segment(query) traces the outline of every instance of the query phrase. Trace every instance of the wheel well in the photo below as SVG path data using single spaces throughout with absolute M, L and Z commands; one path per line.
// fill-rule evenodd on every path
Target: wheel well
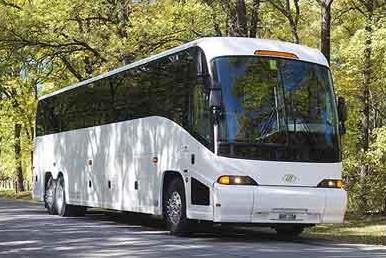
M 183 181 L 183 179 L 180 173 L 175 171 L 166 171 L 164 174 L 163 180 L 162 195 L 162 202 L 163 204 L 165 194 L 169 185 L 173 180 L 177 178 L 177 179 L 181 180 L 182 183 Z
M 47 184 L 49 180 L 52 176 L 51 172 L 47 172 L 45 173 L 44 182 L 44 191 L 46 189 L 47 185 Z

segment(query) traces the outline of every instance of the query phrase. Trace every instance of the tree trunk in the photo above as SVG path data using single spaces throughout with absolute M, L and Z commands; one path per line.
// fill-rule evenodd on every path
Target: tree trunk
M 331 5 L 333 1 L 334 0 L 322 0 L 321 2 L 320 0 L 321 12 L 321 51 L 325 56 L 328 62 L 329 64 L 330 62 L 330 40 L 331 20 Z
M 251 18 L 250 28 L 249 37 L 253 38 L 260 37 L 259 30 L 260 20 L 259 16 L 260 10 L 260 1 L 262 0 L 253 0 L 253 2 Z
M 25 191 L 24 186 L 24 180 L 22 168 L 21 155 L 21 139 L 20 141 L 22 125 L 17 123 L 14 126 L 14 141 L 15 139 L 14 146 L 16 165 L 16 172 L 15 170 L 16 178 L 16 185 L 17 183 L 16 191 Z
M 300 41 L 297 29 L 297 24 L 296 24 L 291 20 L 289 20 L 290 25 L 291 29 L 292 36 L 293 40 L 293 43 L 299 44 L 300 42 Z
M 235 5 L 230 7 L 230 26 L 229 34 L 230 36 L 241 37 L 247 37 L 248 35 L 247 15 L 246 10 L 246 5 L 244 0 L 236 0 L 236 1 Z
M 222 34 L 220 26 L 217 20 L 217 18 L 215 14 L 214 15 L 214 11 L 212 14 L 213 26 L 215 27 L 213 27 L 215 34 L 215 36 L 220 37 L 222 36 Z
M 369 149 L 369 139 L 371 131 L 370 122 L 370 88 L 372 73 L 371 57 L 372 55 L 372 33 L 373 35 L 372 24 L 374 11 L 373 7 L 373 1 L 370 1 L 366 7 L 367 11 L 366 15 L 365 28 L 365 46 L 363 59 L 364 61 L 363 72 L 363 81 L 361 89 L 361 103 L 362 109 L 360 122 L 361 127 L 360 134 L 360 148 L 363 152 L 363 155 L 367 153 Z M 366 193 L 365 178 L 369 171 L 369 167 L 365 163 L 364 157 L 362 158 L 360 166 L 360 170 L 359 175 L 360 179 L 359 181 L 360 185 L 359 196 L 359 203 L 358 205 L 360 212 L 364 213 L 366 210 L 367 202 Z
M 292 41 L 297 44 L 301 43 L 300 42 L 300 39 L 298 33 L 298 25 L 300 18 L 300 11 L 299 0 L 292 0 L 293 6 L 295 8 L 291 8 L 291 1 L 287 0 L 283 2 L 280 0 L 268 0 L 269 3 L 283 15 L 285 16 L 289 23 L 293 40 Z
M 36 130 L 32 127 L 31 126 L 32 137 L 31 141 L 32 143 L 32 147 L 30 153 L 30 159 L 31 171 L 33 174 L 34 166 L 34 162 L 33 158 L 34 154 L 34 149 L 35 143 L 34 145 L 35 135 L 35 131 L 33 130 Z
M 383 213 L 386 218 L 386 193 L 384 194 L 385 196 L 384 200 L 384 204 Z
M 128 37 L 126 29 L 128 24 L 129 18 L 129 4 L 127 0 L 118 0 L 117 3 L 118 12 L 119 28 L 118 35 L 123 39 Z M 123 65 L 126 65 L 130 63 L 130 59 L 129 56 L 124 56 L 122 61 Z

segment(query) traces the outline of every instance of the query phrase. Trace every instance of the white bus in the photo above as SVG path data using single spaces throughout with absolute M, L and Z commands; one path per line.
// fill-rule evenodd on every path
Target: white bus
M 238 223 L 273 227 L 280 234 L 297 235 L 306 227 L 322 223 L 343 223 L 346 206 L 346 191 L 342 188 L 339 119 L 329 66 L 323 55 L 317 50 L 295 44 L 269 40 L 241 38 L 204 38 L 183 45 L 44 96 L 38 101 L 33 168 L 33 198 L 43 202 L 49 213 L 64 216 L 84 215 L 87 207 L 95 207 L 163 216 L 169 230 L 175 234 L 187 233 L 195 221 L 206 221 L 217 223 Z

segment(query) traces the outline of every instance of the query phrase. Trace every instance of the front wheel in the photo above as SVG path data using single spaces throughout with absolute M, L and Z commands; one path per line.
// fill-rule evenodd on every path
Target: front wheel
M 304 230 L 304 226 L 299 226 L 293 225 L 295 226 L 277 226 L 275 229 L 278 236 L 283 239 L 294 239 L 298 237 Z
M 166 224 L 168 229 L 172 234 L 179 235 L 186 235 L 189 233 L 188 226 L 188 221 L 186 217 L 186 202 L 184 186 L 182 180 L 176 178 L 171 182 L 167 188 L 167 190 L 163 199 L 163 213 Z

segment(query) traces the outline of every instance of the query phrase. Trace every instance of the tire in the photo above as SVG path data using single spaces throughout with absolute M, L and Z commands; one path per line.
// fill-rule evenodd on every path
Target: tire
M 57 211 L 55 203 L 56 203 L 56 181 L 51 177 L 50 177 L 47 183 L 45 190 L 44 197 L 44 201 L 45 207 L 50 215 L 54 215 L 57 214 Z
M 63 217 L 71 217 L 84 216 L 85 212 L 86 212 L 86 208 L 82 206 L 78 206 L 67 204 L 65 194 L 65 183 L 64 179 L 61 175 L 58 179 L 57 183 L 56 192 L 56 199 L 55 197 L 56 206 L 58 214 L 59 215 Z
M 176 235 L 184 236 L 190 234 L 189 226 L 189 222 L 186 217 L 186 201 L 185 194 L 184 185 L 181 179 L 175 177 L 168 186 L 165 195 L 163 199 L 163 214 L 166 225 L 171 234 Z
M 298 238 L 300 234 L 304 231 L 304 226 L 297 226 L 293 225 L 295 226 L 279 226 L 275 228 L 277 234 L 279 238 L 289 240 Z

